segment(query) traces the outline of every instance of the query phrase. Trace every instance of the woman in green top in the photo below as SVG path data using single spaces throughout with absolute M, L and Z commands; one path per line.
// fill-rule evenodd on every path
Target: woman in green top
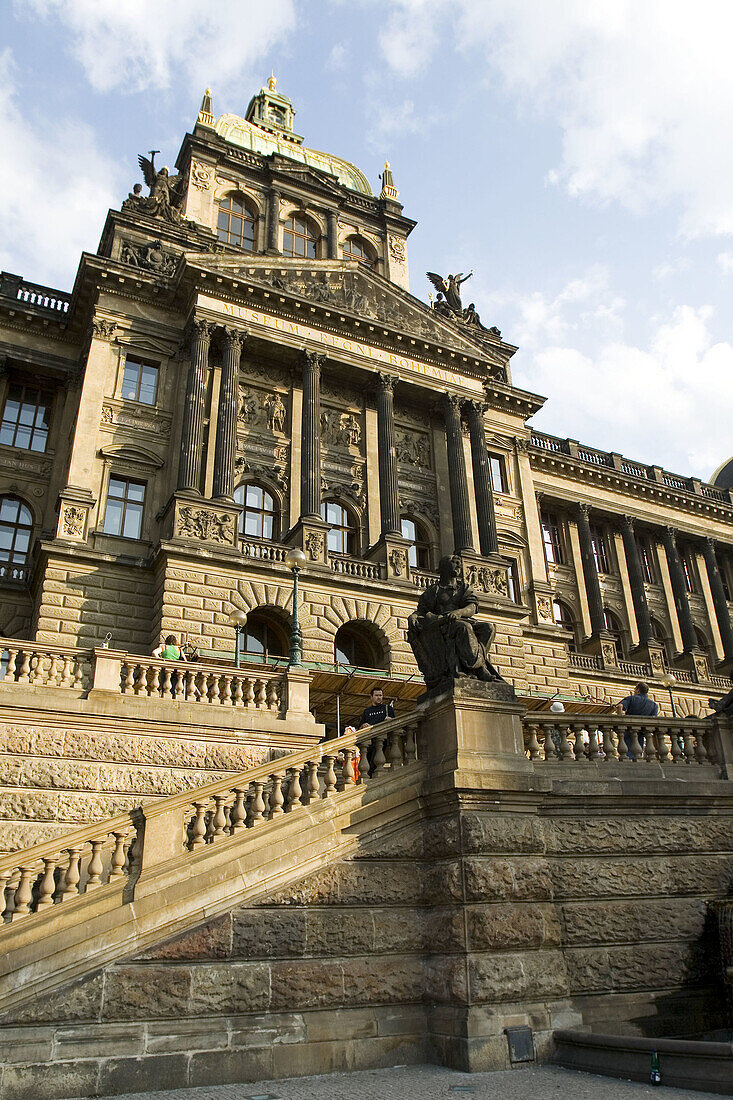
M 152 653 L 153 657 L 164 660 L 186 660 L 177 644 L 177 640 L 175 635 L 170 635 L 166 637 L 164 644 L 159 645 Z

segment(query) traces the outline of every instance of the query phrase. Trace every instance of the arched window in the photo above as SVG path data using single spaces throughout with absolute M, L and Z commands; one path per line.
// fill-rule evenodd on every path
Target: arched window
M 240 652 L 245 658 L 254 661 L 265 662 L 269 659 L 287 657 L 289 652 L 289 642 L 283 625 L 275 620 L 274 616 L 260 610 L 249 613 L 244 631 L 238 632 Z
M 218 239 L 225 243 L 231 244 L 250 252 L 254 251 L 256 215 L 246 203 L 243 196 L 238 193 L 233 193 L 224 197 L 219 204 L 217 231 Z
M 670 662 L 673 656 L 671 642 L 668 634 L 664 626 L 656 619 L 652 617 L 650 620 L 652 634 L 652 638 L 664 647 L 664 657 L 666 662 Z
M 384 668 L 384 661 L 364 629 L 357 624 L 350 623 L 341 627 L 336 634 L 334 645 L 334 655 L 336 663 L 365 668 Z
M 290 257 L 300 257 L 315 259 L 317 255 L 317 236 L 311 225 L 303 216 L 293 215 L 284 223 L 283 242 L 283 255 Z
M 346 555 L 355 555 L 357 551 L 357 532 L 355 522 L 350 512 L 338 502 L 332 501 L 324 501 L 321 506 L 321 517 L 329 524 L 328 541 L 328 550 L 334 553 Z
M 376 268 L 376 259 L 370 246 L 361 238 L 357 236 L 350 236 L 344 243 L 342 249 L 343 258 L 346 260 L 356 260 L 372 269 Z
M 570 609 L 563 601 L 555 599 L 552 605 L 553 613 L 553 617 L 555 624 L 570 632 L 573 637 L 567 642 L 569 651 L 575 652 L 576 648 L 575 633 L 575 623 L 574 618 Z
M 239 534 L 249 538 L 274 539 L 279 537 L 279 512 L 272 494 L 256 483 L 249 483 L 238 486 L 234 494 L 235 502 L 240 505 Z
M 411 544 L 408 549 L 408 560 L 411 567 L 421 569 L 430 569 L 430 543 L 425 530 L 418 522 L 408 517 L 401 517 L 401 533 L 403 537 L 409 540 Z
M 694 625 L 693 626 L 693 630 L 695 635 L 697 647 L 705 654 L 709 656 L 710 643 L 701 629 Z
M 33 522 L 31 511 L 17 497 L 3 495 L 0 499 L 0 576 L 10 579 L 22 579 L 23 570 L 26 565 L 32 530 Z
M 604 607 L 604 621 L 605 629 L 611 636 L 615 647 L 617 660 L 623 660 L 625 657 L 623 641 L 623 631 L 619 621 L 612 611 Z

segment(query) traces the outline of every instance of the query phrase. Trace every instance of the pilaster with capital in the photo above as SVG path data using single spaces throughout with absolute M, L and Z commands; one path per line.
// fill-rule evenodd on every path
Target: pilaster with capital
M 474 550 L 472 539 L 468 485 L 461 427 L 461 414 L 462 398 L 455 394 L 446 394 L 443 405 L 446 430 L 452 521 L 455 551 Z
M 311 517 L 320 518 L 321 492 L 320 432 L 321 409 L 320 392 L 321 370 L 326 358 L 323 354 L 311 351 L 304 351 L 302 359 L 303 383 L 301 444 L 301 517 Z
M 467 405 L 478 524 L 480 551 L 482 555 L 488 556 L 499 552 L 490 468 L 487 449 L 483 416 L 486 406 L 482 401 L 469 401 Z
M 589 610 L 592 636 L 597 636 L 606 631 L 602 597 L 590 530 L 590 506 L 582 502 L 578 508 L 577 521 L 581 559 Z
M 676 530 L 669 525 L 662 530 L 662 538 L 668 565 L 673 597 L 679 623 L 683 649 L 683 653 L 687 654 L 698 648 L 697 638 L 695 632 L 686 588 L 683 568 L 676 543 Z
M 220 499 L 232 500 L 234 485 L 234 467 L 236 455 L 237 413 L 237 395 L 240 358 L 247 334 L 243 330 L 232 327 L 224 328 L 225 344 L 220 384 L 216 433 L 213 485 L 213 497 Z
M 624 515 L 621 522 L 621 532 L 628 573 L 633 605 L 639 636 L 639 644 L 646 647 L 653 639 L 653 633 L 644 582 L 640 557 L 634 530 L 634 516 Z
M 201 318 L 195 318 L 191 327 L 190 360 L 187 381 L 181 439 L 177 490 L 200 493 L 201 460 L 203 445 L 203 425 L 209 350 L 213 323 Z
M 279 254 L 279 228 L 280 206 L 280 192 L 276 189 L 272 188 L 269 193 L 267 225 L 267 252 L 270 254 Z

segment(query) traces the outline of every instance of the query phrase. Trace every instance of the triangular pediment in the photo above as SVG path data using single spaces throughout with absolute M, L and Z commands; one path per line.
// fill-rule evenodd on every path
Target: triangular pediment
M 282 160 L 275 165 L 277 172 L 280 177 L 286 176 L 290 179 L 309 186 L 317 186 L 341 197 L 343 190 L 337 179 L 329 174 L 307 166 L 299 165 L 294 165 L 290 162 Z
M 355 317 L 361 323 L 367 322 L 417 341 L 436 343 L 464 356 L 503 368 L 515 349 L 511 346 L 493 342 L 487 332 L 485 341 L 461 330 L 463 326 L 444 317 L 400 287 L 365 268 L 359 268 L 353 262 L 333 261 L 316 261 L 306 265 L 303 261 L 255 257 L 243 263 L 241 257 L 200 255 L 196 256 L 196 267 L 208 269 L 212 274 L 227 275 L 277 292 L 279 296 L 303 300 Z

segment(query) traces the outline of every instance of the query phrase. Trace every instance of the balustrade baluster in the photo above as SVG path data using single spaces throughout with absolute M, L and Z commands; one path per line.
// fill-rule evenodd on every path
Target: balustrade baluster
M 134 689 L 135 695 L 147 694 L 147 682 L 148 666 L 138 662 L 135 666 L 136 672 L 136 677 Z
M 131 662 L 127 661 L 122 665 L 125 673 L 122 685 L 122 694 L 131 694 L 134 689 L 134 666 Z
M 117 878 L 123 876 L 126 856 L 124 851 L 125 833 L 121 831 L 114 831 L 113 835 L 115 843 L 112 853 L 108 881 L 112 881 Z
M 21 919 L 28 916 L 30 912 L 30 904 L 32 900 L 32 885 L 31 881 L 37 873 L 32 867 L 20 866 L 20 880 L 15 892 L 15 905 L 11 920 L 13 921 Z
M 148 692 L 148 696 L 152 697 L 158 695 L 160 688 L 160 669 L 154 665 L 150 669 L 150 682 Z
M 63 902 L 79 893 L 78 886 L 80 879 L 80 870 L 79 866 L 81 850 L 81 847 L 72 847 L 65 850 L 69 856 L 69 863 L 64 878 L 64 884 L 59 901 Z
M 318 774 L 318 761 L 308 761 L 306 767 L 308 772 L 305 801 L 306 805 L 319 799 L 320 785 Z
M 284 798 L 282 790 L 283 774 L 278 772 L 271 775 L 272 785 L 269 800 L 269 815 L 270 819 L 283 813 Z
M 271 678 L 266 685 L 266 698 L 267 708 L 272 711 L 278 711 L 280 706 L 279 702 L 277 681 Z
M 236 708 L 242 705 L 243 698 L 242 681 L 242 677 L 239 675 L 235 675 L 233 680 L 234 684 L 233 704 Z
M 83 671 L 81 659 L 76 657 L 74 659 L 74 670 L 73 689 L 81 690 L 83 686 Z
M 355 778 L 354 767 L 352 761 L 355 754 L 355 750 L 351 748 L 344 748 L 343 753 L 342 778 L 342 789 L 355 784 Z
M 222 705 L 228 706 L 231 705 L 232 692 L 231 691 L 231 679 L 229 675 L 224 675 L 222 678 L 222 689 L 220 701 Z
M 39 883 L 38 900 L 36 906 L 36 912 L 53 905 L 53 898 L 56 888 L 55 874 L 58 860 L 58 856 L 48 857 L 43 858 L 44 870 Z
M 554 724 L 550 723 L 543 723 L 541 726 L 543 737 L 544 757 L 545 761 L 555 761 L 558 755 L 553 737 Z
M 190 845 L 192 850 L 205 843 L 207 830 L 206 817 L 207 802 L 194 802 L 195 818 L 191 828 L 192 838 Z
M 254 704 L 255 693 L 254 692 L 253 678 L 247 677 L 245 681 L 244 704 L 245 708 L 252 708 Z
M 618 749 L 614 735 L 615 731 L 611 723 L 604 723 L 603 732 L 603 745 L 606 760 L 618 761 L 619 757 Z
M 23 649 L 20 669 L 17 682 L 22 683 L 30 683 L 30 662 L 32 651 Z
M 253 781 L 254 792 L 250 806 L 250 811 L 249 826 L 253 827 L 264 820 L 265 804 L 263 796 L 264 783 L 260 781 Z
M 695 749 L 694 738 L 692 732 L 689 728 L 683 728 L 682 732 L 684 747 L 684 755 L 686 763 L 690 764 L 695 760 Z
M 635 764 L 642 758 L 642 751 L 638 736 L 637 726 L 631 725 L 628 730 L 630 740 L 629 755 Z
M 383 749 L 385 738 L 384 734 L 375 733 L 372 738 L 372 742 L 374 749 L 370 774 L 372 778 L 379 774 L 385 767 L 387 762 Z
M 695 735 L 695 755 L 697 762 L 701 765 L 708 762 L 708 754 L 704 742 L 704 736 L 702 731 L 698 730 Z
M 246 827 L 246 805 L 245 801 L 247 792 L 246 788 L 234 788 L 235 800 L 231 811 L 230 818 L 231 832 L 233 833 Z
M 211 837 L 212 841 L 221 836 L 224 835 L 227 823 L 225 811 L 225 804 L 227 800 L 227 795 L 214 795 L 215 809 L 211 819 Z
M 267 703 L 265 683 L 262 679 L 256 679 L 255 696 L 255 705 L 257 709 L 261 709 L 265 708 Z
M 614 732 L 616 737 L 616 749 L 619 761 L 623 763 L 628 761 L 629 757 L 628 749 L 626 744 L 625 735 L 625 727 L 619 726 L 614 728 Z
M 70 687 L 72 683 L 72 676 L 73 658 L 68 655 L 64 655 L 60 677 L 60 686 L 66 687 Z
M 6 893 L 8 886 L 9 879 L 11 878 L 11 871 L 0 872 L 0 919 L 2 919 L 6 916 L 7 904 L 7 897 Z
M 195 702 L 197 697 L 196 684 L 196 679 L 197 673 L 192 669 L 187 669 L 184 674 L 184 698 L 186 702 L 192 699 L 192 697 Z
M 43 684 L 43 667 L 45 658 L 42 654 L 35 652 L 32 659 L 31 666 L 32 669 L 30 677 L 30 683 L 36 685 Z
M 658 757 L 655 740 L 655 736 L 656 730 L 654 726 L 650 725 L 645 728 L 645 744 L 643 754 L 644 760 L 648 763 L 652 763 L 656 761 Z
M 708 757 L 710 763 L 718 765 L 722 763 L 719 753 L 714 731 L 711 729 L 706 729 L 703 734 L 705 741 L 705 745 Z
M 591 762 L 602 758 L 602 736 L 596 725 L 592 723 L 588 723 L 589 744 L 588 745 L 588 757 Z
M 330 798 L 336 787 L 336 777 L 334 765 L 335 763 L 335 756 L 331 754 L 322 756 L 323 761 L 325 765 L 323 798 Z
M 300 782 L 300 767 L 288 768 L 288 781 L 287 800 L 285 806 L 285 812 L 290 812 L 299 806 L 301 802 L 302 790 Z
M 104 842 L 102 839 L 95 839 L 91 841 L 92 852 L 90 861 L 88 867 L 88 877 L 85 889 L 87 891 L 94 889 L 101 884 L 101 878 L 103 867 L 101 852 Z
M 407 725 L 407 735 L 405 743 L 405 764 L 410 764 L 416 761 L 417 757 L 416 732 L 416 724 L 410 721 Z
M 571 747 L 567 737 L 570 727 L 564 724 L 558 724 L 559 738 L 559 742 L 558 751 L 560 758 L 563 762 L 574 759 Z
M 161 697 L 168 699 L 172 698 L 171 681 L 171 669 L 166 666 L 163 670 L 163 678 L 161 688 Z
M 402 731 L 399 729 L 394 729 L 389 733 L 388 748 L 388 757 L 389 767 L 392 769 L 402 766 L 403 761 L 401 739 Z
M 19 650 L 15 648 L 8 648 L 8 662 L 6 670 L 5 679 L 11 682 L 15 682 L 16 662 L 19 652 Z
M 57 686 L 58 682 L 58 656 L 52 653 L 46 682 L 53 686 Z
M 539 726 L 535 723 L 531 723 L 527 729 L 527 741 L 526 748 L 529 754 L 529 759 L 532 760 L 540 759 L 541 755 L 541 747 L 538 738 Z
M 220 701 L 220 697 L 219 676 L 216 674 L 212 674 L 211 678 L 211 682 L 209 690 L 209 702 L 213 705 L 218 705 Z
M 573 722 L 571 728 L 573 732 L 574 741 L 573 750 L 575 761 L 585 763 L 586 759 L 583 748 L 583 740 L 582 735 L 584 727 L 583 723 Z
M 660 763 L 668 763 L 670 760 L 670 754 L 667 745 L 667 732 L 664 724 L 656 724 L 656 736 L 657 752 Z

